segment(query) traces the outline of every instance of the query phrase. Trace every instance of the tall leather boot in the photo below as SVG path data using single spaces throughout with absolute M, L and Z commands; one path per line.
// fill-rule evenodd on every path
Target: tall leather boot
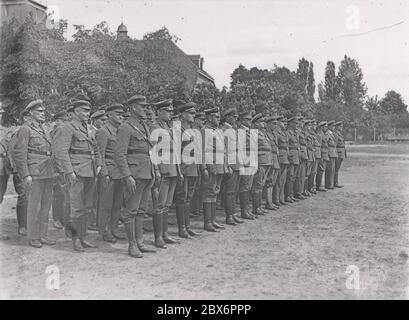
M 180 242 L 170 237 L 168 233 L 168 214 L 167 209 L 166 209 L 162 211 L 162 216 L 163 222 L 162 220 L 163 226 L 163 234 L 162 236 L 165 243 L 172 244 L 178 243 Z
M 274 187 L 272 186 L 267 188 L 266 189 L 266 202 L 265 209 L 268 210 L 277 210 L 278 208 L 273 202 L 273 195 Z M 266 212 L 268 212 L 267 210 Z
M 240 206 L 241 212 L 241 218 L 250 220 L 254 220 L 255 219 L 254 216 L 250 215 L 248 212 L 249 197 L 249 193 L 247 192 L 240 192 L 239 195 Z
M 225 205 L 224 203 L 226 218 L 226 224 L 229 225 L 237 225 L 237 224 L 233 218 L 233 207 L 232 198 L 230 194 L 226 194 L 225 197 Z
M 212 206 L 211 222 L 214 228 L 219 229 L 225 229 L 225 227 L 221 225 L 216 222 L 216 217 L 217 203 L 215 202 L 216 203 L 212 203 Z
M 21 204 L 16 205 L 16 209 L 18 225 L 18 234 L 21 235 L 26 236 L 27 234 L 27 200 L 25 203 L 20 205 Z
M 134 231 L 135 231 L 135 218 L 131 218 L 130 220 L 124 223 L 124 226 L 127 237 L 129 243 L 128 248 L 128 254 L 132 257 L 138 258 L 142 258 L 143 256 L 138 247 L 136 243 Z
M 162 218 L 162 214 L 154 213 L 152 217 L 153 221 L 153 226 L 155 241 L 155 246 L 158 248 L 166 249 L 167 248 L 165 243 L 162 237 L 163 231 L 163 225 Z
M 317 191 L 326 192 L 326 190 L 322 185 L 322 180 L 323 176 L 322 172 L 317 172 L 316 177 L 316 189 Z
M 135 237 L 137 246 L 139 250 L 143 253 L 152 253 L 156 252 L 155 250 L 151 249 L 144 245 L 143 240 L 143 236 L 144 230 L 143 232 L 144 216 L 142 215 L 137 215 L 135 218 L 135 223 L 134 221 L 135 227 Z
M 204 230 L 211 232 L 215 232 L 217 231 L 214 227 L 211 220 L 212 218 L 212 203 L 204 202 L 203 201 L 204 213 Z
M 242 220 L 237 216 L 236 215 L 236 200 L 237 194 L 235 193 L 230 195 L 232 207 L 232 216 L 233 220 L 238 224 L 243 223 L 245 222 Z
M 260 209 L 260 198 L 261 198 L 259 193 L 252 193 L 252 203 L 253 209 L 252 214 L 257 218 L 258 215 L 264 215 L 264 214 Z
M 184 238 L 188 238 L 189 235 L 188 234 L 185 225 L 185 221 L 184 211 L 185 205 L 180 203 L 176 203 L 176 214 L 178 229 L 178 233 L 179 237 Z
M 83 252 L 85 251 L 83 247 L 79 238 L 80 228 L 80 224 L 79 219 L 71 219 L 71 220 L 67 222 L 66 227 L 69 231 L 71 233 L 71 237 L 73 242 L 73 249 L 78 252 Z
M 196 232 L 192 230 L 191 231 L 190 224 L 190 216 L 189 207 L 187 204 L 183 204 L 183 208 L 184 220 L 186 232 L 191 236 L 197 236 L 200 234 Z
M 79 239 L 80 237 L 81 244 L 83 248 L 97 248 L 97 245 L 95 245 L 89 242 L 85 239 L 86 237 L 87 230 L 88 224 L 88 219 L 89 219 L 88 215 L 82 215 L 79 220 L 81 225 Z

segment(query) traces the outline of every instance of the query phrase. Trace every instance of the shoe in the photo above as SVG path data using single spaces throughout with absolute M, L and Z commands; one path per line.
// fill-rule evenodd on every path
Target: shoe
M 327 190 L 334 190 L 334 187 L 326 187 Z
M 285 203 L 294 203 L 293 199 L 291 197 L 287 197 L 285 200 Z
M 212 216 L 212 203 L 203 203 L 204 211 L 204 230 L 211 232 L 217 232 L 217 231 L 211 222 Z
M 184 222 L 186 231 L 189 236 L 197 236 L 200 234 L 196 232 L 192 230 L 191 231 L 190 224 L 190 217 L 189 206 L 185 204 L 184 204 L 183 208 Z
M 237 225 L 237 224 L 233 218 L 232 216 L 228 216 L 230 217 L 226 217 L 226 224 L 229 225 L 233 225 L 233 226 Z
M 273 206 L 274 205 L 279 208 L 281 205 L 281 204 L 278 200 L 277 202 L 273 202 Z
M 298 199 L 299 200 L 303 200 L 307 198 L 305 197 L 301 194 L 297 194 L 293 196 L 295 197 L 294 198 Z
M 240 193 L 239 194 L 240 207 L 241 213 L 241 218 L 243 219 L 252 220 L 256 219 L 247 211 L 248 209 L 249 197 L 249 193 L 247 192 L 242 192 Z
M 321 187 L 317 188 L 317 191 L 322 192 L 327 192 L 327 190 L 325 188 Z
M 83 247 L 82 246 L 81 241 L 78 239 L 73 239 L 73 249 L 78 252 L 83 252 L 85 251 Z
M 136 242 L 130 242 L 128 246 L 128 255 L 135 258 L 142 258 L 143 256 L 141 252 L 136 244 Z
M 47 245 L 51 246 L 56 244 L 56 241 L 52 239 L 45 237 L 46 238 L 41 238 L 40 241 L 43 245 Z
M 119 240 L 125 240 L 127 239 L 125 234 L 121 233 L 117 231 L 112 233 L 113 237 Z
M 301 194 L 305 197 L 309 197 L 312 195 L 307 191 L 305 191 L 305 192 Z
M 88 230 L 93 231 L 99 231 L 99 227 L 96 225 L 89 225 L 88 228 Z
M 244 223 L 244 221 L 242 220 L 234 214 L 232 214 L 232 217 L 234 221 L 238 224 Z
M 103 235 L 102 239 L 104 239 L 102 240 L 110 243 L 114 243 L 112 244 L 116 243 L 117 240 L 116 239 L 112 234 L 106 234 L 108 235 Z
M 265 210 L 269 210 L 266 212 L 273 211 L 274 211 L 278 209 L 278 206 L 272 204 L 268 204 L 265 206 Z
M 174 244 L 179 243 L 179 241 L 170 237 L 168 233 L 168 213 L 165 211 L 162 212 L 162 216 L 163 232 L 162 237 L 165 243 L 170 244 Z
M 54 227 L 55 228 L 59 230 L 63 229 L 64 227 L 61 223 L 60 221 L 55 221 L 53 225 Z
M 211 206 L 211 222 L 213 226 L 215 229 L 219 229 L 224 230 L 225 228 L 225 227 L 217 223 L 216 218 L 216 207 L 217 207 L 215 203 L 212 203 Z
M 27 229 L 23 227 L 19 227 L 18 230 L 18 234 L 24 236 L 28 235 L 27 234 Z
M 261 215 L 264 216 L 265 214 L 261 208 L 257 208 L 255 212 L 251 213 L 255 216 L 256 216 L 256 217 Z
M 5 235 L 0 235 L 0 240 L 5 240 L 3 241 L 8 240 L 10 239 L 9 236 Z
M 197 232 L 192 230 L 193 229 L 187 228 L 186 230 L 190 237 L 191 236 L 198 236 L 201 234 Z
M 41 244 L 40 240 L 30 240 L 29 243 L 29 245 L 35 248 L 42 248 L 42 242 Z
M 140 251 L 140 252 L 145 253 L 156 253 L 156 250 L 152 249 L 151 249 L 143 244 L 142 242 L 141 244 L 137 244 L 137 246 Z
M 89 242 L 84 239 L 80 239 L 81 244 L 83 248 L 97 248 L 98 246 L 93 244 Z
M 334 185 L 334 187 L 338 188 L 342 188 L 345 186 L 341 185 Z
M 187 232 L 185 224 L 185 214 L 184 209 L 185 211 L 185 205 L 182 203 L 177 203 L 176 206 L 176 214 L 178 229 L 178 233 L 179 237 L 184 238 L 188 238 L 189 236 L 189 234 Z
M 167 248 L 165 243 L 162 237 L 163 231 L 162 215 L 160 214 L 153 214 L 153 218 L 152 216 L 153 222 L 153 226 L 155 241 L 155 246 L 158 248 L 165 249 Z

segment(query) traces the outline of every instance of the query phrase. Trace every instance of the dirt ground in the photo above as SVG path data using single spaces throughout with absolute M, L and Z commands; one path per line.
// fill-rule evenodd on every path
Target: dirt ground
M 57 246 L 34 249 L 27 246 L 27 240 L 17 235 L 15 214 L 13 208 L 16 199 L 11 195 L 3 203 L 0 216 L 2 232 L 11 235 L 11 240 L 0 242 L 0 299 L 35 299 L 265 299 L 405 299 L 409 297 L 408 278 L 409 231 L 408 227 L 409 193 L 409 144 L 397 144 L 381 146 L 348 146 L 348 158 L 343 166 L 340 180 L 344 188 L 324 193 L 281 209 L 254 221 L 250 221 L 217 233 L 203 233 L 199 238 L 184 240 L 154 254 L 145 254 L 143 259 L 130 259 L 126 253 L 127 245 L 125 241 L 112 245 L 100 242 L 95 232 L 90 232 L 89 238 L 99 243 L 99 249 L 90 249 L 85 253 L 74 253 L 69 239 L 65 238 L 63 232 L 50 228 L 50 235 L 59 239 Z M 47 267 L 53 265 L 59 268 L 60 288 L 55 290 L 47 289 Z M 360 288 L 348 286 L 351 274 L 346 270 L 359 270 L 359 282 L 356 277 L 354 283 Z M 202 219 L 195 218 L 193 222 L 194 229 L 201 229 Z M 146 233 L 146 244 L 152 245 L 153 233 Z M 171 233 L 176 236 L 176 225 L 171 225 Z M 221 211 L 218 220 L 223 221 Z M 10 185 L 8 192 L 13 192 Z

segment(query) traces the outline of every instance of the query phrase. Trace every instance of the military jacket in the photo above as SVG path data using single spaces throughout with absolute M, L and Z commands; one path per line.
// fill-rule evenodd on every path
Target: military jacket
M 299 152 L 300 160 L 308 160 L 307 147 L 306 137 L 304 132 L 302 131 L 304 130 L 298 130 L 298 135 L 299 145 L 300 147 Z
M 101 176 L 108 176 L 114 179 L 120 179 L 121 177 L 120 173 L 114 160 L 114 149 L 117 142 L 117 129 L 108 121 L 101 128 L 96 131 L 96 140 L 101 158 L 102 164 L 101 173 L 100 171 Z
M 35 121 L 31 121 L 21 126 L 18 132 L 17 130 L 15 143 L 13 147 L 13 158 L 16 169 L 21 179 L 23 179 L 28 176 L 32 176 L 33 180 L 46 179 L 52 178 L 55 176 L 54 171 L 51 140 L 49 135 L 39 123 Z
M 289 128 L 287 131 L 288 137 L 289 161 L 292 164 L 298 164 L 300 163 L 300 159 L 299 154 L 300 146 L 297 132 L 293 129 Z
M 181 132 L 182 136 L 181 147 L 181 153 L 183 154 L 185 147 L 193 143 L 198 145 L 196 146 L 200 146 L 196 140 L 195 142 L 194 136 L 186 130 L 193 129 L 187 124 L 183 124 L 185 123 L 181 122 Z M 199 175 L 198 168 L 198 164 L 196 163 L 186 163 L 183 161 L 183 157 L 181 157 L 181 161 L 180 168 L 181 171 L 184 176 L 191 176 L 195 177 Z M 192 157 L 194 156 L 193 152 L 191 152 L 190 156 Z
M 318 136 L 321 147 L 321 157 L 322 159 L 327 161 L 329 160 L 328 141 L 327 135 L 322 131 L 320 131 L 317 136 Z
M 288 164 L 290 163 L 288 159 L 288 139 L 287 132 L 281 129 L 277 129 L 275 133 L 276 133 L 279 151 L 279 160 L 280 164 Z
M 162 163 L 158 165 L 161 175 L 168 177 L 174 177 L 178 175 L 180 169 L 177 161 L 174 161 L 174 141 L 173 132 L 171 127 L 167 121 L 159 120 L 149 128 L 151 132 L 156 129 L 163 129 L 162 133 L 164 136 L 159 137 L 159 142 L 164 139 L 169 142 L 169 149 L 165 151 L 169 153 L 170 159 L 170 163 Z
M 314 157 L 314 138 L 312 133 L 307 131 L 305 132 L 307 149 L 308 160 L 309 162 L 313 162 L 315 158 Z
M 265 129 L 259 129 L 258 132 L 258 164 L 261 165 L 271 165 L 273 161 L 272 150 L 271 143 L 269 137 L 268 137 Z
M 314 158 L 317 159 L 321 159 L 321 139 L 317 133 L 313 132 L 311 132 L 311 137 L 312 135 L 313 142 Z
M 136 179 L 154 179 L 154 166 L 150 157 L 150 152 L 153 146 L 149 138 L 150 132 L 148 127 L 140 120 L 130 117 L 123 123 L 122 123 L 117 132 L 117 142 L 114 148 L 114 160 L 118 168 L 121 178 L 132 176 Z
M 233 133 L 232 135 L 228 135 L 228 138 L 225 134 L 225 148 L 227 155 L 227 160 L 228 166 L 235 170 L 235 171 L 240 170 L 241 165 L 239 161 L 238 154 L 238 133 L 237 129 L 233 127 L 233 126 L 226 122 L 221 126 L 221 128 L 225 133 L 227 129 L 228 130 Z
M 344 159 L 346 157 L 346 153 L 345 144 L 343 136 L 341 132 L 335 132 L 335 133 L 337 136 L 337 143 L 336 147 L 338 156 L 338 158 Z
M 251 155 L 251 149 L 259 142 L 255 140 L 251 141 L 252 137 L 250 133 L 250 128 L 247 127 L 241 124 L 237 131 L 238 140 L 237 142 L 237 154 L 238 162 L 241 167 L 250 167 L 252 162 L 248 161 L 248 159 Z M 238 141 L 243 138 L 243 135 L 245 135 L 245 143 L 244 145 L 244 141 Z
M 97 176 L 97 167 L 102 165 L 101 159 L 95 143 L 90 137 L 86 125 L 76 120 L 66 122 L 62 127 L 56 129 L 53 139 L 53 151 L 58 172 L 66 174 L 69 174 L 73 172 L 78 176 L 88 178 Z
M 278 169 L 280 168 L 279 161 L 279 154 L 278 143 L 278 139 L 276 135 L 273 130 L 271 130 L 267 129 L 266 132 L 268 139 L 269 139 L 272 151 L 272 166 L 274 169 Z
M 337 158 L 337 149 L 336 151 L 337 142 L 336 135 L 335 137 L 334 133 L 328 130 L 326 136 L 327 136 L 328 148 L 328 154 L 330 158 Z
M 203 147 L 203 164 L 202 168 L 207 168 L 208 172 L 214 174 L 223 174 L 228 172 L 227 159 L 227 152 L 225 152 L 225 145 L 223 131 L 219 128 L 214 128 L 209 125 L 205 125 L 202 131 Z M 212 130 L 215 134 L 214 139 L 206 138 L 206 130 Z M 223 159 L 223 163 L 216 163 L 216 159 Z M 208 158 L 211 153 L 213 161 L 209 158 Z M 206 158 L 206 153 L 209 155 Z M 213 163 L 207 163 L 211 161 Z

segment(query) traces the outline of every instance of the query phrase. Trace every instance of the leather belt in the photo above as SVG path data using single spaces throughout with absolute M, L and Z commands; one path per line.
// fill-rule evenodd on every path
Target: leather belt
M 127 152 L 127 154 L 147 154 L 145 151 L 132 149 L 128 149 Z
M 50 156 L 52 155 L 52 152 L 50 151 L 44 151 L 32 149 L 28 149 L 28 153 L 41 155 Z
M 92 151 L 86 151 L 80 150 L 70 149 L 69 152 L 71 154 L 89 155 L 93 155 L 96 154 Z
M 108 159 L 112 159 L 115 157 L 111 154 L 105 154 L 105 158 Z

